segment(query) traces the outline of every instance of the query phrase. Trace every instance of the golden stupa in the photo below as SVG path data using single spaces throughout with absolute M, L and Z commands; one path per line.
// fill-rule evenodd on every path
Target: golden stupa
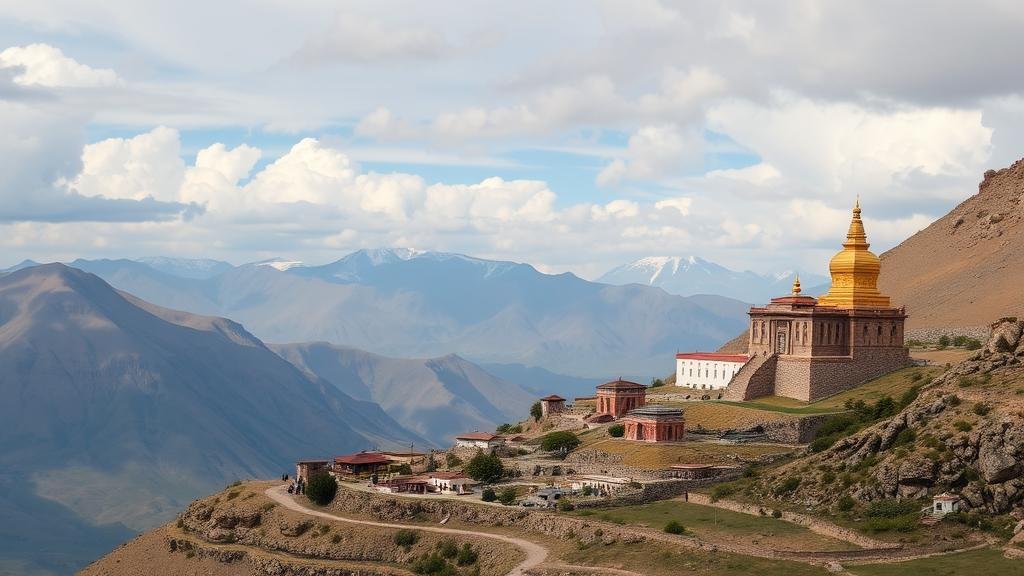
M 889 297 L 883 295 L 878 291 L 877 282 L 880 271 L 880 259 L 870 251 L 861 217 L 861 211 L 858 199 L 853 210 L 853 215 L 843 249 L 831 259 L 829 267 L 831 276 L 831 287 L 828 293 L 818 299 L 817 305 L 846 309 L 861 308 L 891 308 Z

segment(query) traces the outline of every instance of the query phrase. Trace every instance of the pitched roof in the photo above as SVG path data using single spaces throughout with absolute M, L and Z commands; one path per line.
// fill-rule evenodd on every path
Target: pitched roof
M 492 433 L 484 432 L 473 432 L 469 433 L 466 433 L 456 436 L 456 440 L 478 440 L 489 441 L 502 438 L 502 437 Z
M 691 353 L 677 353 L 675 358 L 680 359 L 711 361 L 728 362 L 744 363 L 749 360 L 749 356 L 745 354 L 708 353 L 706 352 L 695 352 Z
M 539 400 L 546 401 L 565 401 L 565 398 L 563 398 L 555 394 L 551 394 L 551 395 L 542 398 Z
M 335 463 L 353 465 L 378 464 L 386 464 L 391 462 L 389 458 L 382 454 L 377 452 L 364 452 L 366 451 L 348 455 L 338 456 L 334 459 Z
M 445 480 L 449 480 L 461 478 L 466 478 L 463 472 L 459 471 L 440 471 L 438 472 L 432 472 L 427 474 L 428 477 L 433 478 Z
M 596 388 L 600 390 L 616 390 L 629 389 L 642 388 L 646 389 L 646 386 L 635 382 L 627 381 L 620 379 L 614 380 L 597 386 Z

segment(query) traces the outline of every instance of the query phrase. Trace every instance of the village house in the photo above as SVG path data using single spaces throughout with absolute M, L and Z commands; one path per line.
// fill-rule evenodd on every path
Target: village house
M 379 452 L 369 452 L 364 451 L 357 453 L 335 457 L 333 470 L 336 474 L 349 475 L 365 475 L 377 473 L 382 470 L 386 470 L 392 462 L 387 456 Z
M 593 495 L 602 496 L 610 496 L 630 486 L 631 480 L 628 478 L 597 475 L 586 475 L 576 478 L 571 484 L 571 489 L 575 492 L 579 492 L 588 487 Z
M 423 476 L 413 475 L 400 475 L 387 478 L 380 481 L 374 486 L 379 492 L 391 493 L 425 494 L 429 483 L 429 479 Z
M 566 399 L 554 394 L 553 394 L 540 399 L 542 413 L 542 417 L 547 417 L 551 415 L 560 413 L 564 411 Z
M 307 482 L 310 477 L 319 472 L 329 470 L 329 460 L 305 460 L 296 462 L 296 469 L 295 478 L 304 482 Z
M 620 419 L 625 427 L 624 437 L 629 440 L 649 442 L 659 442 L 680 441 L 684 439 L 685 431 L 685 422 L 682 409 L 659 405 L 648 405 L 632 410 Z
M 646 386 L 637 383 L 620 379 L 596 386 L 597 414 L 608 414 L 617 419 L 631 410 L 644 406 L 646 402 Z
M 492 433 L 475 431 L 456 436 L 456 447 L 471 448 L 478 448 L 486 450 L 494 449 L 503 445 L 505 441 L 502 436 Z
M 692 353 L 676 353 L 676 378 L 675 385 L 698 390 L 719 390 L 727 387 L 732 378 L 750 358 L 744 354 L 732 354 L 696 352 Z
M 479 483 L 459 472 L 435 472 L 427 474 L 428 480 L 428 490 L 443 494 L 462 495 L 474 493 L 472 487 Z
M 960 500 L 959 496 L 954 495 L 947 493 L 941 493 L 933 497 L 933 504 L 931 510 L 932 516 L 941 518 L 950 513 L 955 513 L 960 511 Z

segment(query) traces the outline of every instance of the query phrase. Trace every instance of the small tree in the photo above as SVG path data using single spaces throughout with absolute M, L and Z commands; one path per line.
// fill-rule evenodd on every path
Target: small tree
M 478 451 L 476 455 L 467 463 L 464 470 L 465 474 L 471 478 L 480 482 L 488 483 L 492 483 L 501 479 L 504 474 L 504 467 L 500 458 L 495 455 L 490 454 L 486 454 L 482 451 Z
M 504 434 L 509 433 L 513 425 L 509 423 L 503 423 L 496 427 L 496 432 L 500 434 Z
M 652 388 L 656 388 L 664 386 L 665 384 L 664 380 L 660 378 L 653 378 L 650 387 Z
M 681 535 L 686 533 L 686 529 L 680 522 L 673 520 L 667 523 L 664 528 L 665 532 L 670 534 Z
M 951 343 L 951 340 L 949 336 L 944 334 L 945 335 L 940 336 L 938 340 L 938 345 L 940 349 L 943 349 L 949 347 Z
M 437 471 L 438 467 L 435 457 L 434 451 L 431 450 L 428 457 L 425 472 L 433 472 Z
M 305 490 L 306 496 L 314 503 L 321 506 L 329 504 L 334 498 L 338 488 L 336 479 L 327 472 L 320 472 L 313 475 L 308 479 Z
M 535 421 L 539 421 L 543 415 L 542 405 L 540 401 L 536 401 L 530 408 L 530 414 Z
M 477 563 L 479 556 L 478 552 L 467 542 L 463 544 L 456 557 L 456 561 L 459 566 L 468 566 Z
M 418 531 L 410 529 L 401 529 L 394 533 L 393 540 L 395 544 L 404 548 L 407 550 L 418 542 L 420 538 L 420 535 Z
M 497 495 L 494 489 L 490 488 L 486 488 L 482 491 L 481 498 L 484 502 L 492 502 L 497 500 Z
M 624 436 L 625 428 L 623 424 L 619 423 L 613 425 L 608 428 L 608 436 L 619 438 Z
M 579 446 L 580 442 L 579 438 L 572 431 L 556 431 L 547 434 L 541 438 L 541 449 L 548 452 L 561 451 L 569 452 Z
M 462 459 L 457 456 L 453 453 L 448 452 L 450 453 L 446 453 L 446 464 L 448 468 L 456 468 L 462 465 L 463 463 Z
M 403 463 L 393 467 L 393 470 L 399 474 L 408 475 L 412 474 L 412 469 L 410 464 L 406 463 Z

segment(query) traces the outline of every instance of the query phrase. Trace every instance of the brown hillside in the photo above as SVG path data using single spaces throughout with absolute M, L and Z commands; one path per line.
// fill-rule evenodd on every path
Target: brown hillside
M 881 255 L 882 269 L 879 286 L 883 294 L 891 295 L 894 305 L 905 305 L 908 311 L 907 329 L 984 326 L 986 319 L 1008 316 L 1024 316 L 1024 298 L 1021 287 L 1024 276 L 1024 205 L 1024 160 L 1019 160 L 1007 169 L 986 172 L 978 193 L 962 203 L 946 215 L 894 248 Z

